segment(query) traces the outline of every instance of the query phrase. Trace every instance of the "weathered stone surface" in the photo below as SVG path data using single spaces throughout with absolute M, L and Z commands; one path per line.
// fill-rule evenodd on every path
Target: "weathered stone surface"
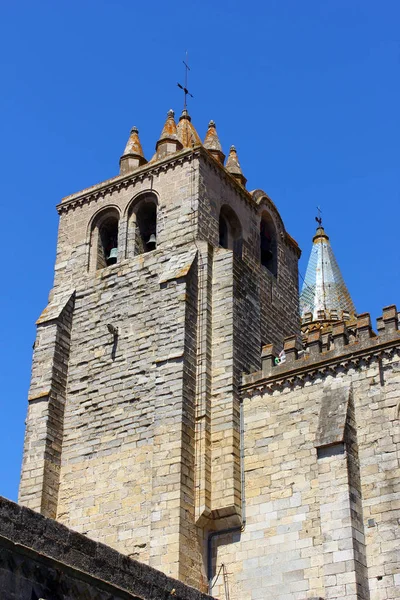
M 75 532 L 52 520 L 0 497 L 0 596 L 2 600 L 29 600 L 41 598 L 55 600 L 70 600 L 79 598 L 117 600 L 165 600 L 172 597 L 183 600 L 205 600 L 210 597 L 152 568 L 116 552 L 112 549 Z
M 38 321 L 19 501 L 69 527 L 22 511 L 31 524 L 25 528 L 14 505 L 7 504 L 11 516 L 2 523 L 8 553 L 13 542 L 46 554 L 46 567 L 58 569 L 51 561 L 67 562 L 73 573 L 61 568 L 64 586 L 77 585 L 66 599 L 91 596 L 104 579 L 108 598 L 169 598 L 169 575 L 205 591 L 210 578 L 213 594 L 222 599 L 228 589 L 231 600 L 300 600 L 313 599 L 392 600 L 399 597 L 399 442 L 400 333 L 396 306 L 386 306 L 375 336 L 368 313 L 346 323 L 335 321 L 329 329 L 309 327 L 305 348 L 300 345 L 297 266 L 300 250 L 285 229 L 276 207 L 261 189 L 250 193 L 197 141 L 185 150 L 174 138 L 173 115 L 169 115 L 169 133 L 149 163 L 69 197 L 59 205 L 60 221 L 55 279 L 48 306 Z M 275 238 L 274 274 L 261 264 L 260 225 L 267 213 Z M 96 577 L 82 589 L 74 568 Z M 205 597 L 184 588 L 175 589 L 180 598 Z M 148 565 L 158 568 L 155 587 L 150 589 Z M 147 223 L 150 214 L 157 214 L 157 223 Z M 117 262 L 109 266 L 112 248 Z M 4 576 L 9 583 L 14 566 Z M 104 239 L 113 230 L 106 250 Z M 136 588 L 129 588 L 132 575 Z

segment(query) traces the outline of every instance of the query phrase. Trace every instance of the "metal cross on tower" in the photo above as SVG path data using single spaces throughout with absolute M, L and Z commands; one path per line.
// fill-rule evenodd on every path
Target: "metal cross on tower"
M 315 217 L 315 219 L 321 228 L 322 224 L 322 212 L 319 206 L 317 206 L 318 213 L 318 217 Z
M 188 63 L 188 54 L 186 51 L 186 61 L 182 61 L 185 66 L 185 83 L 183 87 L 180 83 L 177 83 L 178 87 L 183 90 L 184 94 L 184 110 L 188 109 L 187 108 L 187 95 L 188 95 L 193 98 L 193 95 L 188 91 L 187 87 L 188 75 L 188 71 L 190 71 L 190 68 L 187 63 Z

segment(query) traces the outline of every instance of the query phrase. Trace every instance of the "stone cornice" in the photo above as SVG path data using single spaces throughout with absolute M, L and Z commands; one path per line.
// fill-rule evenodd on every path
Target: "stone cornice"
M 400 336 L 387 341 L 381 341 L 373 345 L 357 348 L 357 344 L 352 344 L 340 354 L 333 351 L 322 353 L 316 358 L 310 355 L 297 359 L 290 365 L 286 363 L 274 368 L 272 374 L 264 377 L 262 371 L 249 375 L 244 375 L 244 382 L 241 387 L 242 395 L 250 395 L 256 391 L 273 391 L 289 384 L 290 386 L 303 385 L 306 381 L 313 380 L 318 376 L 323 376 L 349 370 L 363 365 L 367 365 L 375 359 L 393 357 L 396 353 L 400 353 Z
M 99 199 L 109 193 L 132 186 L 137 182 L 174 167 L 178 164 L 182 164 L 194 156 L 198 157 L 200 154 L 201 147 L 196 147 L 192 149 L 186 149 L 174 154 L 154 163 L 147 163 L 133 172 L 127 175 L 120 175 L 90 187 L 64 198 L 60 204 L 56 207 L 59 214 L 67 212 L 72 209 L 85 203 Z

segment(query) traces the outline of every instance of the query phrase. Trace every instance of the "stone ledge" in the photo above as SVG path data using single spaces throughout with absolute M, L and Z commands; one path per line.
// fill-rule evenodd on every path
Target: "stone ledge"
M 19 553 L 27 553 L 41 562 L 48 559 L 56 561 L 58 568 L 78 570 L 85 577 L 116 588 L 133 598 L 137 597 L 147 600 L 164 600 L 170 597 L 179 600 L 210 600 L 211 597 L 166 575 L 155 569 L 132 559 L 103 544 L 94 541 L 83 535 L 76 532 L 53 520 L 4 498 L 0 497 L 0 547 L 15 547 Z

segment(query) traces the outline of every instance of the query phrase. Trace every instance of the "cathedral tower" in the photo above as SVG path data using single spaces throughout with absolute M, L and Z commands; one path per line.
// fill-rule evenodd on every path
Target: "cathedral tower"
M 54 284 L 48 303 L 37 324 L 19 502 L 25 505 L 197 587 L 205 588 L 205 536 L 211 531 L 241 526 L 243 515 L 240 451 L 240 386 L 242 372 L 257 371 L 261 365 L 261 347 L 267 343 L 281 345 L 284 337 L 299 336 L 297 264 L 300 252 L 296 242 L 290 237 L 273 202 L 263 190 L 248 191 L 235 147 L 231 148 L 226 164 L 214 121 L 210 123 L 203 145 L 186 109 L 176 123 L 173 111 L 169 111 L 152 159 L 146 161 L 137 128 L 133 128 L 120 163 L 120 175 L 62 199 L 57 208 L 60 216 Z

